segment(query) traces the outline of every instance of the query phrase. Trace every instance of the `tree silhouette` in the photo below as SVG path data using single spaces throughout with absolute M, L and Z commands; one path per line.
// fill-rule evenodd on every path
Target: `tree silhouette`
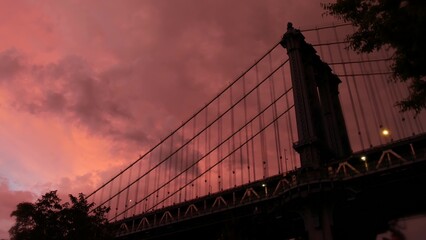
M 424 34 L 426 27 L 426 1 L 422 0 L 379 0 L 375 1 L 367 0 L 339 0 L 334 3 L 321 4 L 326 14 L 332 15 L 347 22 L 351 22 L 358 30 L 347 38 L 350 43 L 350 47 L 359 52 L 370 52 L 386 47 L 390 47 L 396 51 L 392 58 L 393 62 L 391 67 L 393 74 L 392 80 L 396 81 L 409 82 L 410 95 L 396 103 L 402 111 L 413 110 L 418 113 L 426 109 L 426 34 Z
M 103 207 L 95 208 L 95 203 L 88 203 L 83 194 L 81 192 L 78 197 L 69 194 L 71 202 L 61 204 L 61 200 L 57 195 L 57 191 L 50 191 L 44 195 L 34 203 L 24 202 L 18 204 L 16 210 L 11 213 L 11 216 L 16 217 L 16 221 L 9 231 L 11 240 L 24 240 L 37 239 L 52 240 L 61 239 L 66 240 L 77 239 L 84 240 L 113 239 L 108 231 L 108 223 L 106 215 L 110 208 Z

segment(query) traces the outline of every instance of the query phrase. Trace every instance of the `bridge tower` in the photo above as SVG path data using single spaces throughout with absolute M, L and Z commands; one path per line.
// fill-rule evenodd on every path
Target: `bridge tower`
M 327 163 L 348 157 L 352 152 L 339 99 L 338 85 L 342 82 L 332 71 L 330 67 L 320 59 L 312 45 L 305 42 L 303 34 L 292 26 L 292 22 L 287 24 L 287 30 L 280 43 L 286 49 L 289 57 L 298 135 L 298 142 L 293 144 L 294 149 L 300 154 L 301 166 L 299 177 L 301 182 L 305 179 L 319 179 L 321 174 L 320 169 Z M 334 214 L 335 194 L 331 191 L 326 191 L 319 194 L 311 194 L 298 200 L 305 202 L 304 206 L 298 210 L 304 221 L 304 227 L 309 239 L 314 240 L 328 240 L 335 239 L 334 226 L 335 219 Z
M 312 45 L 305 42 L 303 34 L 297 29 L 293 28 L 292 23 L 288 23 L 287 27 L 287 31 L 283 36 L 281 44 L 287 51 L 289 57 L 294 98 L 298 135 L 298 142 L 294 143 L 294 149 L 300 154 L 301 164 L 302 168 L 316 169 L 327 162 L 337 159 L 341 159 L 350 155 L 352 151 L 350 145 L 341 107 L 338 95 L 338 86 L 341 81 L 331 70 L 329 66 L 320 59 Z

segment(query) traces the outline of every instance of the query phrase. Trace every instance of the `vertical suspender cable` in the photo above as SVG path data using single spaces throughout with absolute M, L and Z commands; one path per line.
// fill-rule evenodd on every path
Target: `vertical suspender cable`
M 208 151 L 206 152 L 210 152 L 211 148 L 211 141 L 212 139 L 211 128 L 210 126 L 207 130 L 208 134 Z M 210 194 L 212 191 L 212 176 L 211 178 L 212 172 L 209 172 L 208 175 L 208 193 Z M 211 154 L 208 154 L 206 157 L 207 166 L 210 167 L 211 163 L 210 160 Z
M 144 195 L 147 196 L 150 191 L 149 188 L 151 186 L 150 183 L 150 179 L 152 174 L 148 174 L 150 175 L 146 175 L 146 180 L 145 191 Z M 148 165 L 147 172 L 150 168 L 151 170 L 151 164 L 153 153 L 151 153 L 153 152 L 149 153 L 148 161 Z M 146 212 L 148 206 L 147 206 L 149 203 L 147 198 L 144 205 L 144 207 L 143 211 Z
M 381 136 L 380 135 L 380 131 L 385 127 L 383 122 L 383 118 L 381 112 L 381 110 L 378 105 L 378 101 L 376 98 L 376 91 L 378 90 L 373 87 L 372 82 L 374 82 L 370 77 L 367 69 L 365 68 L 363 54 L 360 54 L 360 59 L 362 60 L 358 63 L 360 67 L 362 73 L 362 78 L 364 82 L 365 89 L 367 93 L 367 95 L 373 108 L 372 111 L 372 115 L 375 119 L 378 126 L 376 126 L 372 129 L 369 129 L 368 133 L 370 132 L 377 133 L 374 135 L 378 136 L 379 143 L 383 145 L 383 140 Z M 361 98 L 359 104 L 361 105 Z
M 173 168 L 173 161 L 174 153 L 173 155 L 174 149 L 174 134 L 170 136 L 170 152 L 169 157 L 170 155 L 168 162 L 169 160 L 169 167 L 167 168 L 168 174 L 168 179 L 171 179 L 172 175 L 172 171 L 177 169 L 175 168 Z M 168 187 L 167 192 L 167 196 L 169 195 L 172 190 L 171 191 L 172 185 L 173 184 L 169 184 Z M 172 199 L 171 201 L 173 202 Z
M 132 202 L 130 200 L 132 199 L 129 199 L 129 194 L 130 188 L 128 187 L 126 191 L 125 206 L 125 210 L 126 212 L 124 216 L 126 218 L 127 214 L 128 210 L 127 212 L 128 204 Z M 131 179 L 132 168 L 129 169 L 128 185 L 130 185 Z
M 99 203 L 103 201 L 104 189 L 105 188 L 101 189 L 100 195 L 100 199 Z M 97 203 L 96 203 L 97 205 L 99 204 Z
M 185 145 L 184 150 L 185 148 L 184 167 L 183 165 L 184 169 L 186 169 L 187 166 L 191 164 L 189 163 L 190 159 L 190 153 L 189 151 L 190 145 L 188 141 L 187 141 L 183 144 Z M 185 187 L 185 192 L 184 201 L 187 201 L 188 199 L 189 194 L 188 192 L 190 191 L 190 187 Z M 185 186 L 188 182 L 189 174 L 189 170 L 185 170 L 185 178 L 184 182 Z M 190 132 L 189 129 L 188 132 Z M 190 137 L 190 134 L 189 135 Z
M 352 75 L 352 78 L 351 78 L 353 82 L 355 94 L 357 98 L 363 124 L 364 124 L 366 138 L 369 147 L 372 147 L 372 142 L 370 134 L 370 131 L 368 131 L 368 125 L 366 119 L 366 114 L 363 105 L 361 102 L 362 98 L 360 96 L 358 89 L 358 81 L 356 77 Z M 354 118 L 356 119 L 358 131 L 360 138 L 362 138 L 358 120 L 358 116 L 356 111 L 354 111 Z M 338 43 L 338 49 L 339 55 L 342 61 L 343 61 L 342 51 L 340 45 L 340 43 Z M 345 75 L 349 75 L 348 74 L 345 63 L 342 65 L 344 72 Z M 350 93 L 351 98 L 352 100 L 352 94 L 349 82 L 348 80 L 348 89 Z M 336 41 L 338 37 L 337 32 L 335 27 L 334 29 L 334 33 Z M 345 51 L 348 58 L 348 61 L 350 61 L 350 55 L 349 51 Z M 364 144 L 362 139 L 361 144 L 362 149 L 365 149 Z M 354 71 L 352 66 L 350 63 L 350 69 L 352 72 L 354 75 Z M 367 93 L 368 99 L 371 95 Z
M 354 97 L 353 97 L 349 79 L 349 77 L 345 77 L 348 89 L 349 96 L 352 110 L 354 114 L 354 118 L 356 126 L 359 139 L 361 146 L 362 149 L 365 149 L 365 147 L 361 131 L 360 126 L 359 120 L 356 116 L 356 110 L 354 101 Z M 356 80 L 354 76 L 351 77 L 351 78 L 354 83 L 355 84 Z M 367 137 L 369 144 L 370 145 L 371 145 L 371 141 L 369 138 L 369 134 Z M 353 69 L 351 65 L 350 64 L 350 69 L 353 74 Z M 366 125 L 365 121 L 365 117 L 361 118 L 364 120 L 364 125 Z M 361 116 L 365 115 L 364 114 L 362 111 Z M 355 86 L 356 88 L 356 85 L 354 85 Z
M 352 91 L 348 77 L 345 77 L 346 79 L 348 89 L 348 93 L 349 93 L 352 110 L 354 114 L 355 123 L 357 128 L 359 138 L 362 150 L 363 149 L 365 149 L 363 138 L 361 132 L 361 130 L 354 101 L 354 98 L 352 94 Z M 366 123 L 364 115 L 365 115 L 363 108 L 360 109 L 362 118 L 365 126 L 366 126 Z M 339 56 L 343 61 L 343 55 L 340 46 L 340 44 L 338 44 L 338 49 Z M 338 42 L 338 37 L 336 28 L 334 28 L 334 34 L 336 42 Z M 347 70 L 345 64 L 342 65 L 344 73 L 346 76 L 348 75 Z M 356 80 L 354 76 L 352 78 L 354 85 L 355 89 L 357 89 Z M 370 146 L 371 146 L 371 142 L 369 134 L 367 132 L 367 139 Z M 347 57 L 348 57 L 348 61 L 350 60 L 350 56 L 348 51 L 346 51 Z M 351 72 L 353 73 L 353 69 L 352 65 L 349 65 L 350 67 Z M 331 54 L 331 59 L 333 59 L 332 55 Z M 330 48 L 328 47 L 328 48 L 330 52 Z M 359 96 L 358 94 L 358 98 L 359 100 Z M 358 91 L 355 92 L 358 93 Z
M 243 91 L 244 97 L 243 101 L 244 107 L 244 124 L 246 125 L 247 123 L 248 116 L 247 111 L 247 96 L 244 96 L 246 95 L 246 79 L 244 74 L 242 79 L 243 83 Z M 247 170 L 248 182 L 252 181 L 251 180 L 251 176 L 250 171 L 251 173 L 250 166 L 250 152 L 249 145 L 247 142 L 246 146 L 246 150 L 247 166 Z M 245 140 L 247 141 L 249 137 L 248 131 L 248 127 L 249 126 L 245 126 L 245 136 L 246 136 Z
M 242 145 L 243 140 L 242 137 L 243 133 L 241 130 L 239 133 L 239 149 L 240 157 L 239 155 L 240 161 L 240 171 L 241 183 L 240 183 L 241 185 L 244 184 L 244 161 L 243 163 L 244 155 L 243 153 L 244 149 L 244 145 Z
M 136 185 L 135 193 L 135 197 L 134 204 L 136 204 L 138 202 L 139 198 L 139 185 L 141 181 L 138 181 Z M 138 176 L 137 174 L 138 178 L 141 174 L 142 162 L 142 161 L 139 161 L 138 172 Z M 140 212 L 137 212 L 137 208 L 135 207 L 134 206 L 133 215 L 135 215 Z
M 370 147 L 374 146 L 373 145 L 370 132 L 374 131 L 374 129 L 369 129 L 369 125 L 367 120 L 366 119 L 366 111 L 363 105 L 363 99 L 360 95 L 358 89 L 358 81 L 355 76 L 352 78 L 354 84 L 355 94 L 358 100 L 358 105 L 360 109 L 362 122 L 364 123 L 364 131 L 367 138 L 369 148 Z M 371 113 L 374 119 L 374 117 L 377 112 L 378 116 L 379 122 L 379 127 L 381 127 L 383 123 L 382 122 L 380 115 L 379 109 L 377 109 L 377 105 L 376 101 L 375 94 L 369 94 L 367 95 L 371 95 L 373 104 L 373 110 Z M 371 82 L 369 77 L 364 74 L 362 74 L 362 78 L 366 84 L 367 86 L 366 90 L 369 91 L 368 89 L 374 89 L 369 86 Z M 360 65 L 361 72 L 365 72 L 365 69 L 363 63 L 359 63 Z M 357 115 L 356 118 L 358 118 Z
M 365 91 L 367 92 L 367 98 L 369 102 L 370 106 L 373 106 L 372 116 L 376 125 L 373 129 L 369 129 L 366 121 L 365 120 L 365 116 L 366 116 L 364 112 L 362 113 L 363 121 L 365 125 L 365 128 L 367 135 L 369 143 L 369 146 L 372 147 L 372 142 L 370 139 L 370 131 L 373 131 L 374 133 L 378 133 L 377 129 L 380 129 L 382 125 L 382 121 L 380 120 L 380 116 L 377 115 L 376 107 L 374 107 L 374 103 L 375 103 L 373 95 L 374 94 L 371 89 L 371 86 L 368 86 L 368 79 L 366 79 L 365 75 L 362 75 L 362 79 L 364 84 Z M 359 100 L 359 104 L 361 105 L 361 100 L 362 100 L 359 96 L 358 89 L 356 85 L 355 84 L 356 92 L 357 96 Z M 366 71 L 363 66 L 362 63 L 358 63 L 359 66 L 362 72 Z M 356 80 L 356 77 L 353 78 Z M 380 141 L 381 143 L 381 138 Z
M 178 170 L 183 169 L 184 153 L 185 148 L 182 148 L 180 150 L 180 156 Z M 181 143 L 181 147 L 184 145 L 184 136 L 185 126 L 183 126 L 182 129 Z M 181 189 L 179 192 L 179 199 L 178 201 L 179 203 L 182 202 L 182 191 L 185 191 L 185 189 Z M 181 184 L 181 181 L 178 181 L 178 183 Z M 177 187 L 181 188 L 181 186 L 180 185 Z
M 395 82 L 394 84 L 390 84 L 390 86 L 391 94 L 394 96 L 393 101 L 395 103 L 400 100 L 402 99 L 401 87 L 405 86 L 404 84 L 398 83 Z M 406 130 L 411 132 L 406 133 L 405 137 L 406 137 L 412 134 L 414 135 L 414 129 L 412 123 L 411 118 L 406 118 L 408 114 L 409 113 L 403 112 L 401 112 L 401 127 L 403 130 L 407 128 L 404 127 L 406 123 L 409 127 L 409 130 Z M 387 69 L 386 70 L 390 72 L 391 70 L 388 64 L 386 66 Z M 383 51 L 382 54 L 383 55 L 384 55 Z
M 179 165 L 180 159 L 180 155 L 179 157 L 180 152 L 179 151 L 173 150 L 174 154 L 174 170 L 176 171 L 175 175 L 176 173 L 177 175 L 178 169 L 180 169 Z M 175 191 L 178 191 L 179 187 L 179 179 L 176 179 L 175 182 L 174 187 Z M 175 196 L 175 200 L 178 204 L 180 201 L 179 196 L 180 194 Z M 176 145 L 177 147 L 179 144 L 179 140 L 180 139 L 176 139 Z M 176 136 L 176 138 L 178 138 L 179 137 L 177 133 Z
M 366 71 L 362 62 L 358 63 L 361 72 L 365 73 L 365 74 L 362 74 L 361 79 L 362 79 L 364 84 L 363 85 L 367 94 L 366 93 L 370 106 L 372 106 L 373 107 L 371 116 L 372 116 L 376 125 L 373 129 L 369 129 L 369 125 L 368 125 L 366 120 L 365 119 L 366 114 L 363 111 L 361 116 L 365 125 L 365 129 L 369 144 L 370 147 L 374 146 L 373 145 L 371 138 L 370 132 L 378 133 L 378 128 L 379 130 L 382 126 L 382 121 L 377 111 L 377 105 L 374 97 L 374 93 L 371 87 L 368 83 L 369 83 L 369 79 L 367 79 L 365 75 Z M 354 77 L 355 92 L 357 97 L 358 97 L 358 103 L 361 108 L 362 104 L 362 100 L 363 100 L 359 95 L 358 88 L 356 84 L 356 77 Z M 379 142 L 381 143 L 381 138 L 379 138 Z
M 261 158 L 263 169 L 263 178 L 264 178 L 268 176 L 268 163 L 266 146 L 265 141 L 265 133 L 262 131 L 260 134 L 261 150 L 260 148 L 261 154 Z M 261 100 L 260 93 L 260 85 L 256 90 L 257 94 L 257 98 L 258 110 L 259 114 L 262 110 Z M 259 117 L 259 129 L 263 129 L 263 119 L 264 115 L 262 113 Z M 256 83 L 259 84 L 259 74 L 258 67 L 256 64 L 255 68 L 256 74 Z
M 192 152 L 191 164 L 195 161 L 196 157 L 196 152 L 198 149 L 197 150 L 196 140 L 198 140 L 198 137 L 195 138 L 197 139 L 193 139 L 192 142 L 193 149 Z M 190 197 L 193 198 L 194 198 L 195 192 L 195 186 L 193 182 L 191 185 L 190 191 L 191 189 L 191 193 Z M 196 116 L 193 121 L 193 133 L 192 137 L 194 137 L 196 134 L 196 118 L 197 120 Z M 195 170 L 198 165 L 195 165 L 192 169 L 191 178 L 195 178 L 195 174 L 196 174 Z
M 196 184 L 195 185 L 195 197 L 198 197 L 199 196 L 200 188 L 199 190 L 200 186 L 200 182 L 201 178 L 200 179 L 198 175 L 197 178 L 198 179 Z M 199 153 L 200 155 L 200 138 L 203 136 L 199 135 L 201 136 L 197 137 L 196 145 L 196 149 L 197 157 L 198 158 Z M 195 177 L 196 173 L 196 168 L 194 168 L 194 174 L 193 174 Z
M 209 152 L 210 148 L 209 141 L 209 127 L 205 132 L 205 153 Z M 210 179 L 208 180 L 207 176 L 211 176 L 210 175 L 209 173 L 205 175 L 205 181 L 204 179 L 205 185 L 205 189 L 206 193 L 210 193 L 209 187 L 210 183 Z M 205 158 L 205 169 L 208 169 L 210 165 L 209 160 L 209 156 L 208 154 Z M 205 126 L 208 126 L 208 108 L 205 108 Z
M 290 114 L 287 114 L 288 117 L 287 122 L 287 134 L 290 133 L 288 142 L 289 146 L 289 151 L 292 151 L 292 153 L 295 153 L 292 150 L 292 145 L 294 141 L 292 119 Z M 294 155 L 294 154 L 290 154 L 290 169 L 295 169 L 296 163 L 296 158 Z M 284 90 L 287 91 L 287 86 L 285 74 L 284 67 L 281 68 L 282 78 L 283 82 Z M 286 102 L 286 106 L 287 108 L 290 106 L 288 94 L 286 94 L 285 98 Z M 285 156 L 285 170 L 286 172 L 290 170 L 289 169 L 287 165 L 287 156 Z
M 276 97 L 275 92 L 275 88 L 273 75 L 271 75 L 269 79 L 270 79 L 270 92 L 271 102 L 274 102 L 272 110 L 274 122 L 274 133 L 276 149 L 277 159 L 278 174 L 281 174 L 282 172 L 281 159 L 282 161 L 281 147 L 280 138 L 279 123 L 277 117 L 278 113 L 277 112 L 277 106 L 275 102 Z M 272 72 L 273 71 L 271 54 L 269 54 L 269 60 L 270 72 Z
M 160 179 L 162 174 L 161 170 L 161 166 L 164 164 L 162 164 L 157 167 L 158 171 L 155 175 L 155 183 L 154 183 L 156 191 L 156 197 L 155 195 L 156 200 L 154 201 L 159 202 L 160 192 L 161 189 L 159 188 L 160 184 Z M 163 145 L 161 144 L 159 147 L 159 157 L 158 161 L 161 162 L 163 153 L 162 154 L 163 149 Z
M 108 203 L 108 208 L 112 209 L 110 208 L 112 207 L 111 204 L 112 206 L 111 202 L 112 198 L 111 200 L 113 185 L 114 181 L 113 181 L 108 185 L 110 185 Z
M 399 99 L 397 91 L 394 89 L 402 87 L 401 86 L 401 84 L 393 80 L 391 75 L 388 75 L 388 79 L 386 80 L 384 76 L 382 76 L 382 81 L 386 84 L 388 85 L 390 100 L 387 100 L 392 104 L 394 112 L 396 111 L 395 106 L 394 106 Z M 412 132 L 413 130 L 413 126 L 412 126 L 410 121 L 406 121 L 405 117 L 406 113 L 404 112 L 399 112 L 398 110 L 398 116 L 396 122 L 401 124 L 397 124 L 398 128 L 399 126 L 401 130 L 401 138 L 404 137 L 408 136 L 410 131 Z M 384 60 L 381 66 L 383 66 L 387 69 L 383 70 L 383 72 L 392 72 L 389 68 L 389 64 L 386 64 L 387 60 Z M 385 55 L 384 51 L 381 51 L 383 57 L 381 58 L 386 59 L 384 58 L 389 59 L 389 56 L 385 56 Z M 376 64 L 377 68 L 378 68 L 382 69 L 377 61 Z M 410 130 L 406 129 L 406 124 L 408 124 L 410 129 Z M 397 121 L 400 120 L 402 121 Z
M 251 147 L 251 153 L 253 174 L 253 180 L 255 181 L 257 179 L 256 174 L 256 160 L 255 156 L 254 139 L 253 135 L 254 136 L 253 122 L 254 121 L 250 122 L 251 134 L 251 141 L 250 139 Z
M 352 94 L 352 91 L 349 79 L 348 80 L 348 76 L 345 77 L 346 81 L 346 84 L 348 88 L 349 98 L 351 104 L 352 112 L 354 113 L 354 117 L 355 123 L 358 133 L 359 141 L 361 145 L 362 150 L 363 149 L 365 148 L 364 143 L 364 141 L 362 137 L 361 130 L 358 118 L 357 117 L 354 98 Z M 343 63 L 343 72 L 348 72 L 346 70 L 346 68 L 344 64 Z M 334 34 L 336 39 L 337 37 L 337 33 L 335 29 Z M 341 55 L 340 44 L 338 48 Z M 333 58 L 331 54 L 330 59 L 331 57 L 331 61 L 333 61 Z M 348 59 L 349 61 L 349 53 L 347 53 Z M 354 81 L 355 81 L 355 77 L 352 77 Z M 344 59 L 342 58 L 344 57 L 340 56 L 341 59 Z M 344 74 L 347 75 L 346 73 Z
M 117 217 L 119 205 L 120 199 L 121 194 L 118 194 L 116 202 L 116 210 L 115 208 L 116 212 L 115 213 L 116 217 Z M 119 189 L 121 188 L 122 174 L 119 176 L 118 190 Z
M 381 88 L 384 90 L 386 101 L 387 103 L 394 103 L 394 99 L 393 101 L 390 91 L 391 93 L 392 83 L 386 82 L 386 80 L 384 75 L 385 74 L 380 72 L 381 69 L 379 64 L 376 60 L 376 71 L 379 71 L 380 75 L 381 76 L 378 76 L 380 80 L 380 84 L 381 84 L 385 87 Z M 398 139 L 402 138 L 403 134 L 401 129 L 396 118 L 397 114 L 394 114 L 395 106 L 392 104 L 388 106 L 387 106 L 390 112 L 391 117 L 395 128 L 396 128 L 397 137 Z M 369 64 L 371 70 L 373 70 L 372 62 L 368 54 L 367 56 L 367 60 Z M 390 116 L 385 116 L 386 120 Z
M 233 160 L 233 154 L 231 154 L 228 158 L 228 162 L 230 163 L 226 164 L 225 163 L 225 167 L 227 165 L 228 169 L 227 171 L 228 173 L 228 185 L 229 187 L 233 186 L 232 183 L 233 176 L 232 175 L 233 167 L 235 166 L 231 166 L 234 164 L 232 158 Z M 231 150 L 232 145 L 232 141 L 227 141 L 228 142 L 227 146 L 228 148 L 228 152 L 232 151 Z M 230 93 L 230 106 L 232 106 L 232 92 L 232 87 L 229 89 Z M 230 121 L 231 121 L 229 126 L 232 126 L 232 121 L 232 117 L 233 107 L 231 107 L 230 113 L 231 111 L 231 116 Z M 232 127 L 231 128 L 231 136 L 233 132 L 233 131 Z M 235 139 L 232 137 L 231 137 L 231 140 Z M 227 155 L 226 151 L 225 154 L 226 155 Z M 224 178 L 223 181 L 225 181 Z M 226 139 L 226 136 L 225 137 Z
M 232 168 L 233 182 L 234 184 L 231 183 L 230 186 L 236 186 L 236 168 L 235 153 L 234 153 L 230 156 L 231 160 L 231 164 L 230 164 Z M 235 130 L 235 125 L 234 120 L 235 122 L 234 111 L 234 107 L 232 107 L 231 112 L 231 134 L 234 134 Z M 232 89 L 233 89 L 231 86 L 230 91 L 230 106 L 233 106 L 233 93 Z M 231 140 L 232 140 L 232 147 L 230 151 L 234 151 L 236 146 L 235 145 L 235 136 L 233 136 Z
M 168 159 L 167 156 L 164 160 L 164 170 L 165 172 L 158 178 L 163 178 L 163 176 L 166 180 L 167 181 L 169 179 L 168 176 L 169 169 L 170 157 Z M 167 196 L 167 190 L 168 186 L 164 186 L 162 189 L 163 194 L 163 198 L 165 196 Z M 167 148 L 165 147 L 167 149 L 163 150 L 165 151 L 165 155 L 168 156 Z M 167 205 L 167 201 L 165 204 Z M 164 159 L 159 159 L 162 160 Z
M 220 116 L 220 98 L 218 98 L 217 101 L 218 104 L 217 109 L 217 116 L 219 117 L 218 122 L 218 138 L 217 140 L 218 146 L 221 142 L 222 144 L 222 119 Z M 222 175 L 222 165 L 223 164 L 219 163 L 218 168 L 218 177 L 217 175 L 218 182 L 218 190 L 219 192 L 222 188 L 222 179 L 221 181 Z M 216 150 L 218 150 L 218 159 L 221 159 L 222 157 L 222 148 L 220 147 Z
M 365 150 L 364 140 L 362 136 L 358 115 L 357 113 L 355 104 L 353 98 L 351 84 L 350 85 L 349 77 L 345 77 L 347 83 L 351 104 L 353 111 L 355 122 L 357 128 L 358 134 L 360 140 L 361 148 Z M 355 76 L 352 76 L 351 79 L 353 83 L 355 91 L 356 96 L 359 102 L 361 98 L 359 95 L 357 83 L 357 80 Z M 364 109 L 360 103 L 359 105 L 359 110 L 361 113 L 362 120 L 364 124 L 365 128 L 367 128 L 367 122 L 365 118 L 365 114 Z M 365 131 L 367 139 L 368 144 L 371 148 L 372 145 L 370 136 L 368 131 Z M 344 63 L 342 66 L 343 67 L 344 75 L 348 76 L 348 72 Z M 342 54 L 340 47 L 340 43 L 338 46 L 338 50 L 340 58 L 343 59 Z M 353 69 L 351 65 L 350 64 L 350 69 L 353 74 Z M 349 57 L 349 53 L 347 53 L 348 55 L 348 59 Z M 335 33 L 337 37 L 337 33 L 335 32 Z
M 373 86 L 372 90 L 373 89 L 376 89 L 376 92 L 379 94 L 373 94 L 373 99 L 378 102 L 378 107 L 376 101 L 375 104 L 377 107 L 377 109 L 380 117 L 380 114 L 383 114 L 383 120 L 382 124 L 385 124 L 387 128 L 388 126 L 389 128 L 389 123 L 387 117 L 386 118 L 386 113 L 384 109 L 384 105 L 381 98 L 379 89 L 380 89 L 377 85 L 377 84 L 376 80 L 374 76 L 367 75 L 367 79 L 369 79 L 369 84 L 370 82 Z M 373 72 L 373 70 L 371 66 L 371 62 L 369 62 L 369 59 L 368 54 L 365 54 L 367 60 L 366 62 L 363 57 L 364 54 L 362 54 L 361 57 L 362 61 L 370 66 L 370 71 Z M 374 78 L 373 79 L 373 80 L 370 79 Z

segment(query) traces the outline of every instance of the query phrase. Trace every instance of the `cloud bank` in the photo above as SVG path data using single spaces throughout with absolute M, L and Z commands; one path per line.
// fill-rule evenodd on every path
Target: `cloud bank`
M 7 238 L 7 231 L 13 221 L 9 215 L 19 201 L 31 201 L 50 189 L 58 189 L 61 194 L 89 192 L 136 158 L 166 135 L 243 71 L 281 38 L 288 21 L 294 22 L 296 26 L 310 26 L 333 20 L 323 17 L 319 1 L 244 0 L 231 2 L 226 0 L 138 1 L 134 0 L 114 1 L 1 1 L 0 6 L 0 102 L 0 238 Z

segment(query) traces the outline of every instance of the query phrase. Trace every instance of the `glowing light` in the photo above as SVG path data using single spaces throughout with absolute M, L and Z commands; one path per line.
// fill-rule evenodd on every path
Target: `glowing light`
M 361 158 L 359 158 L 363 161 L 366 161 L 367 157 L 365 156 L 361 156 Z
M 264 183 L 263 182 L 262 187 L 266 187 L 266 184 Z
M 382 131 L 382 135 L 387 136 L 390 134 L 389 130 L 387 129 L 383 129 Z

